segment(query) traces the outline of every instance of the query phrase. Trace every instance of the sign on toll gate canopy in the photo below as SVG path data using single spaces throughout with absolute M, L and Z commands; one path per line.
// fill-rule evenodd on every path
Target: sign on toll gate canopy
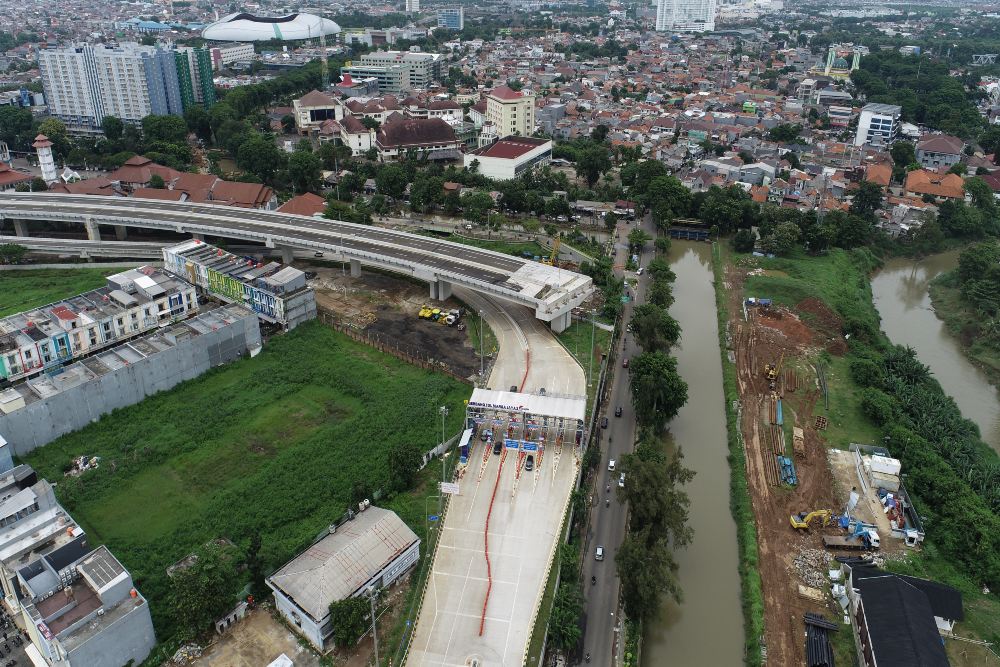
M 440 482 L 440 490 L 442 493 L 454 495 L 459 495 L 459 484 L 452 482 Z
M 532 452 L 537 451 L 538 447 L 537 443 L 532 442 L 524 441 L 522 445 L 522 450 Z
M 520 444 L 518 440 L 512 439 L 505 439 L 505 447 L 508 449 L 518 449 Z

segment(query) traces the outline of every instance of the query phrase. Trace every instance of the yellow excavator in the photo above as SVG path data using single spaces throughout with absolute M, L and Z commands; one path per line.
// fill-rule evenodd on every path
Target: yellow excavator
M 792 527 L 798 529 L 809 529 L 813 521 L 820 520 L 822 526 L 825 527 L 829 525 L 833 519 L 833 514 L 831 510 L 827 509 L 817 510 L 807 513 L 804 512 L 797 515 L 790 515 L 790 522 Z
M 765 376 L 769 383 L 769 387 L 772 391 L 776 389 L 778 379 L 783 363 L 784 352 L 783 352 L 777 364 L 765 364 Z

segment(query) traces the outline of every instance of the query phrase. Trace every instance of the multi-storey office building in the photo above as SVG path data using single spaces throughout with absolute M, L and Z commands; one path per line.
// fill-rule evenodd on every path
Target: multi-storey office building
M 378 81 L 380 93 L 399 93 L 417 89 L 425 89 L 441 78 L 441 54 L 395 51 L 379 51 L 364 55 L 350 66 L 342 68 L 342 74 L 349 74 L 356 79 L 375 77 Z

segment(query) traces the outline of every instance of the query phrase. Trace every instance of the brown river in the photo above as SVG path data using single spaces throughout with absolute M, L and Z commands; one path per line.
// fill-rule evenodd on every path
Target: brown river
M 729 507 L 729 473 L 723 387 L 711 260 L 710 244 L 674 241 L 670 254 L 671 267 L 678 277 L 673 290 L 677 300 L 669 311 L 682 325 L 682 338 L 675 351 L 679 371 L 689 386 L 687 403 L 669 426 L 674 443 L 682 448 L 685 466 L 697 472 L 687 488 L 691 503 L 689 523 L 694 529 L 693 543 L 676 553 L 684 599 L 683 604 L 665 603 L 658 618 L 646 625 L 641 664 L 645 667 L 672 667 L 705 665 L 734 666 L 742 664 L 743 622 L 739 593 L 738 560 L 735 525 Z
M 954 251 L 931 256 L 922 260 L 898 259 L 890 261 L 871 279 L 875 305 L 881 317 L 882 328 L 892 342 L 913 348 L 921 362 L 928 366 L 947 394 L 953 397 L 964 415 L 978 425 L 984 441 L 1000 453 L 1000 401 L 997 390 L 988 381 L 987 377 L 964 356 L 959 341 L 951 335 L 933 311 L 928 291 L 928 283 L 935 277 L 956 267 L 959 251 Z

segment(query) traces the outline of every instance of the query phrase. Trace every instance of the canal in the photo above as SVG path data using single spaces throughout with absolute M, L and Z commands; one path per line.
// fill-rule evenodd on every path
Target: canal
M 710 245 L 705 243 L 674 241 L 668 258 L 677 277 L 674 289 L 676 300 L 669 312 L 680 322 L 683 337 L 675 351 L 679 372 L 688 384 L 688 401 L 669 426 L 673 444 L 682 448 L 685 466 L 697 473 L 686 489 L 691 500 L 689 524 L 695 529 L 692 544 L 676 553 L 679 581 L 684 593 L 684 603 L 665 602 L 658 618 L 646 624 L 642 660 L 644 667 L 671 667 L 692 665 L 740 665 L 743 658 L 743 630 L 736 532 L 729 505 L 729 472 L 723 386 Z
M 1000 401 L 997 390 L 989 382 L 985 374 L 969 361 L 962 351 L 959 341 L 951 335 L 933 311 L 928 291 L 929 282 L 937 276 L 956 267 L 959 251 L 953 251 L 928 257 L 922 260 L 900 259 L 891 260 L 872 279 L 874 302 L 881 318 L 881 326 L 892 342 L 913 348 L 921 362 L 928 366 L 947 394 L 954 398 L 963 415 L 978 424 L 984 441 L 1000 453 Z

